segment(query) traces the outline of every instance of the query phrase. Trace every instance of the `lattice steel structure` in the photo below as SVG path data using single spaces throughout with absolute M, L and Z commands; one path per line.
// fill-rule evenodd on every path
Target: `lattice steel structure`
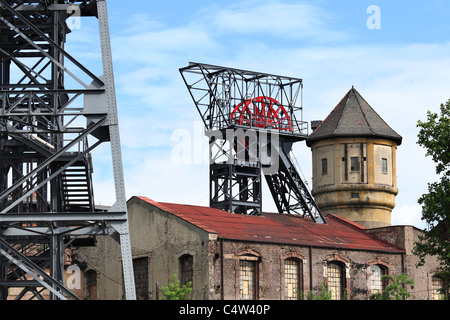
M 87 243 L 98 235 L 110 235 L 119 242 L 122 253 L 122 261 L 126 298 L 135 299 L 134 279 L 130 245 L 114 82 L 106 4 L 105 0 L 88 0 L 78 1 L 46 0 L 24 1 L 0 0 L 0 217 L 0 299 L 6 299 L 10 288 L 21 288 L 18 299 L 31 292 L 34 298 L 44 298 L 42 292 L 49 289 L 52 299 L 77 299 L 63 282 L 64 254 L 67 248 Z M 103 67 L 103 75 L 97 76 L 63 49 L 69 31 L 67 18 L 83 20 L 87 16 L 97 16 L 100 36 L 101 54 L 99 62 Z M 115 203 L 108 212 L 95 210 L 93 193 L 91 151 L 103 143 L 110 143 L 115 189 Z
M 298 173 L 289 155 L 294 142 L 305 140 L 308 135 L 308 123 L 302 120 L 302 79 L 192 62 L 187 66 L 179 70 L 206 128 L 206 134 L 210 140 L 210 206 L 236 213 L 258 215 L 262 215 L 261 178 L 263 173 L 278 209 L 279 213 L 306 215 L 318 223 L 326 222 L 304 182 Z

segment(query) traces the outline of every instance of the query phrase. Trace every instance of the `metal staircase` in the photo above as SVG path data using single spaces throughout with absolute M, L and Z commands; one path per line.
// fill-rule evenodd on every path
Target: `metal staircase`
M 63 210 L 65 212 L 94 212 L 94 200 L 92 187 L 91 172 L 89 161 L 89 159 L 84 159 L 81 161 L 77 161 L 62 172 L 61 177 L 61 186 Z

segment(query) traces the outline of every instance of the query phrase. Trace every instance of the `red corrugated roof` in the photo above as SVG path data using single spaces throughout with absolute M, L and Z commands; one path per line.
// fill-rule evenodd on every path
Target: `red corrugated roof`
M 293 215 L 274 213 L 265 213 L 261 216 L 254 216 L 234 214 L 215 208 L 191 205 L 157 202 L 145 197 L 136 197 L 180 218 L 210 233 L 216 233 L 225 239 L 249 241 L 293 244 L 313 246 L 391 252 L 403 252 L 403 250 L 367 234 L 364 227 L 335 215 L 326 216 L 327 224 L 316 224 L 311 219 Z

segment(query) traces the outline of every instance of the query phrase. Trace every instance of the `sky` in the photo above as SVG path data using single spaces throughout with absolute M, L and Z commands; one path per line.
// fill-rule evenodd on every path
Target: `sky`
M 303 79 L 303 121 L 323 120 L 353 86 L 391 127 L 404 138 L 397 151 L 397 181 L 399 190 L 392 216 L 392 225 L 413 225 L 419 228 L 425 228 L 418 199 L 427 189 L 427 184 L 437 180 L 434 163 L 417 143 L 417 120 L 426 120 L 427 110 L 438 112 L 440 104 L 450 99 L 450 1 L 319 0 L 315 1 L 265 0 L 176 0 L 156 1 L 132 0 L 129 6 L 118 0 L 107 0 L 127 199 L 133 196 L 145 196 L 157 201 L 209 206 L 209 166 L 207 156 L 208 146 L 200 117 L 178 71 L 191 61 L 295 77 Z M 96 74 L 101 75 L 99 39 L 95 18 L 84 18 L 67 38 L 66 47 L 71 54 Z M 102 146 L 93 151 L 95 202 L 101 205 L 112 205 L 114 201 L 113 177 L 108 146 Z M 311 152 L 304 142 L 294 144 L 294 153 L 304 178 L 310 182 L 312 173 Z M 277 211 L 268 188 L 263 187 L 263 211 Z

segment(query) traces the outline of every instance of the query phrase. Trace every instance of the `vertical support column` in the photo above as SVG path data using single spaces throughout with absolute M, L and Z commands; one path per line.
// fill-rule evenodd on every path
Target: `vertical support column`
M 127 216 L 126 196 L 124 182 L 122 159 L 118 121 L 114 79 L 110 39 L 106 4 L 106 0 L 98 0 L 97 5 L 102 57 L 104 76 L 103 80 L 105 85 L 106 100 L 111 148 L 116 197 L 116 202 L 112 209 L 113 211 L 122 212 Z M 136 300 L 133 265 L 128 222 L 127 218 L 125 222 L 110 224 L 120 233 L 120 242 L 122 258 L 122 264 L 126 299 L 131 300 Z
M 57 235 L 50 238 L 50 276 L 57 281 L 59 281 L 63 286 L 64 274 L 64 248 L 65 250 L 64 242 L 62 236 Z M 59 299 L 59 296 L 52 292 L 50 292 L 51 300 L 55 300 Z M 58 290 L 57 286 L 53 285 L 52 287 L 56 290 Z

